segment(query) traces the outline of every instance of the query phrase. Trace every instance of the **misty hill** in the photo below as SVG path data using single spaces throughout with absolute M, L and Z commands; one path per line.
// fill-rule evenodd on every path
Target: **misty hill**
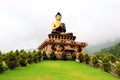
M 107 53 L 105 54 L 111 53 L 118 57 L 120 57 L 120 42 L 115 45 L 114 46 L 102 49 L 100 52 L 97 52 L 101 54 L 102 53 Z
M 85 48 L 87 49 L 85 49 L 88 54 L 92 54 L 98 52 L 99 52 L 104 49 L 107 48 L 114 46 L 120 42 L 120 39 L 115 39 L 117 40 L 109 40 L 105 42 L 95 45 L 87 45 L 89 46 Z

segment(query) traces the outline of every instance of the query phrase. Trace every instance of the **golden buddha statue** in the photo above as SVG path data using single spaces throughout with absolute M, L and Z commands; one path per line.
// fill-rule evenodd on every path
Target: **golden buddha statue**
M 65 24 L 61 22 L 62 15 L 58 12 L 55 17 L 56 19 L 56 21 L 52 23 L 52 34 L 59 34 L 70 35 L 74 35 L 71 33 L 64 33 L 66 32 L 66 28 Z
M 58 12 L 56 15 L 56 21 L 52 23 L 52 30 L 56 29 L 57 28 L 62 25 L 61 20 L 62 17 L 60 13 Z
M 55 17 L 56 19 L 56 21 L 52 23 L 52 33 L 64 34 L 66 32 L 65 25 L 65 24 L 61 22 L 62 15 L 58 12 Z

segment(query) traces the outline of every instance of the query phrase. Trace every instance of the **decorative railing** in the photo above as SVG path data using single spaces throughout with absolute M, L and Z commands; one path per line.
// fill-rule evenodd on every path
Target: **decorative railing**
M 73 40 L 73 42 L 76 38 L 76 36 L 69 35 L 59 34 L 50 34 L 48 35 L 49 39 L 58 40 L 56 39 L 61 40 Z

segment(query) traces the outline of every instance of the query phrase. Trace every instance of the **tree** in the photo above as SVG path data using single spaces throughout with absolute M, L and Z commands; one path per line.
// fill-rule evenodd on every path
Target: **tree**
M 72 60 L 74 60 L 75 62 L 76 56 L 75 52 L 74 51 L 72 54 Z
M 42 56 L 43 56 L 43 60 L 47 60 L 48 58 L 48 57 L 45 51 L 43 51 Z
M 108 57 L 111 62 L 114 63 L 116 62 L 116 58 L 113 54 L 109 54 Z
M 16 55 L 17 63 L 17 68 L 19 65 L 19 61 L 18 57 L 20 53 L 19 54 L 19 50 L 17 50 L 13 53 Z
M 101 59 L 100 55 L 97 53 L 95 54 L 98 59 Z M 104 56 L 104 55 L 103 54 L 103 56 Z
M 27 54 L 27 59 L 29 64 L 33 63 L 33 56 L 31 52 L 29 51 Z
M 102 66 L 104 70 L 104 71 L 109 72 L 111 69 L 111 65 L 108 58 L 107 57 L 106 55 L 102 60 Z
M 1 51 L 0 52 L 0 73 L 3 72 L 3 59 Z
M 101 53 L 106 53 L 106 54 L 110 53 L 114 53 L 114 56 L 118 57 L 116 58 L 120 57 L 120 53 L 119 55 L 120 51 L 120 42 L 118 43 L 117 43 L 113 46 L 106 48 L 105 48 L 98 52 Z
M 93 66 L 98 67 L 99 67 L 99 63 L 98 58 L 96 55 L 93 55 L 91 58 L 91 59 Z
M 119 63 L 120 61 L 120 56 L 118 59 Z
M 116 74 L 120 77 L 120 63 L 119 61 L 116 65 L 116 71 L 115 69 Z
M 79 54 L 78 58 L 80 62 L 81 64 L 84 60 L 84 55 L 80 53 Z
M 50 59 L 52 60 L 56 60 L 56 56 L 54 51 L 52 51 L 50 55 Z
M 12 51 L 11 51 L 7 53 L 5 59 L 5 63 L 7 64 L 8 68 L 12 69 L 16 67 L 17 67 L 17 59 L 15 53 Z
M 42 56 L 42 55 L 41 51 L 36 52 L 38 53 L 38 57 L 39 61 L 41 60 Z
M 106 55 L 104 52 L 101 56 L 101 61 Z
M 27 55 L 25 51 L 23 50 L 21 50 L 20 53 L 19 57 L 18 55 L 19 60 L 19 64 L 22 66 L 27 66 Z
M 67 60 L 67 56 L 65 52 L 63 52 L 61 58 L 62 56 L 62 60 Z
M 85 63 L 88 64 L 89 64 L 90 58 L 87 53 L 86 55 L 85 53 L 84 59 Z
M 39 57 L 37 52 L 35 51 L 33 51 L 33 62 L 36 63 L 39 61 Z
M 17 57 L 19 54 L 19 50 L 16 50 L 15 53 Z

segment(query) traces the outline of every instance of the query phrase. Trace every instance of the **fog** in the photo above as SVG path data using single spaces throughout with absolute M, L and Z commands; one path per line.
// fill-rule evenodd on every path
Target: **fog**
M 73 32 L 73 34 L 77 37 L 76 41 L 82 42 L 86 42 L 90 45 L 93 45 L 98 44 L 104 42 L 108 40 L 114 40 L 118 38 L 120 38 L 120 0 L 19 0 L 21 1 L 15 0 L 0 0 L 0 49 L 1 51 L 5 51 L 19 49 L 30 49 L 32 48 L 37 49 L 37 48 L 41 43 L 43 41 L 48 38 L 48 35 L 51 31 L 51 23 L 55 20 L 55 16 L 58 11 L 62 14 L 62 22 L 64 22 L 65 23 L 67 28 L 67 32 Z

